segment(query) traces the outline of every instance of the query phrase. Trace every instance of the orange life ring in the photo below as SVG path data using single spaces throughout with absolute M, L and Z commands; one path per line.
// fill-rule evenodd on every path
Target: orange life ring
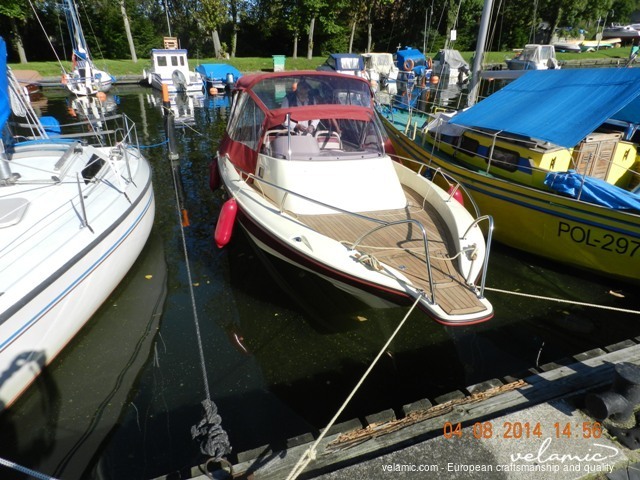
M 405 71 L 411 71 L 413 68 L 415 64 L 413 60 L 411 59 L 407 59 L 404 63 L 404 67 Z

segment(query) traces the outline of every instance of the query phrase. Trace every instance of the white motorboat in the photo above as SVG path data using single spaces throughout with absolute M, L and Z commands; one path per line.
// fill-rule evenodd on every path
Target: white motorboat
M 447 325 L 468 325 L 488 320 L 494 313 L 483 292 L 490 240 L 486 240 L 478 223 L 488 217 L 474 218 L 456 198 L 457 187 L 452 184 L 449 193 L 422 175 L 391 159 L 385 150 L 387 139 L 374 111 L 371 89 L 366 79 L 332 72 L 298 71 L 244 76 L 237 82 L 228 126 L 211 169 L 212 188 L 221 181 L 230 198 L 222 208 L 217 224 L 215 237 L 218 245 L 223 247 L 229 240 L 236 219 L 259 249 L 301 269 L 309 271 L 372 307 L 415 303 L 438 322 Z
M 12 404 L 85 324 L 125 276 L 143 248 L 152 228 L 155 206 L 150 165 L 140 152 L 134 127 L 125 116 L 111 116 L 116 125 L 106 124 L 99 129 L 90 123 L 91 134 L 56 135 L 54 139 L 40 124 L 25 133 L 23 116 L 33 122 L 28 103 L 16 109 L 22 98 L 19 87 L 12 80 L 8 69 L 0 79 L 0 125 L 5 133 L 0 147 L 0 410 Z M 0 59 L 7 59 L 4 41 L 0 38 Z M 90 141 L 97 132 L 100 141 L 94 144 Z M 11 117 L 11 106 L 17 118 Z
M 604 28 L 602 34 L 602 39 L 607 39 L 618 38 L 624 41 L 627 40 L 635 40 L 640 38 L 640 31 L 636 29 L 633 25 L 627 25 L 613 24 L 609 26 Z
M 560 66 L 556 58 L 554 45 L 527 44 L 521 52 L 516 57 L 506 60 L 507 65 L 510 70 L 538 70 L 559 69 Z
M 164 85 L 170 93 L 187 92 L 185 93 L 199 92 L 203 91 L 204 85 L 202 76 L 197 72 L 190 70 L 188 62 L 188 53 L 186 49 L 178 48 L 178 43 L 176 37 L 164 37 L 164 49 L 152 49 L 151 54 L 151 66 L 149 70 L 145 69 L 143 75 L 147 82 L 155 89 L 162 91 Z

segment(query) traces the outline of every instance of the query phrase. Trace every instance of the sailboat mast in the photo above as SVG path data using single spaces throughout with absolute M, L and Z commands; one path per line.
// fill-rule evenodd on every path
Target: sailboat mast
M 65 11 L 67 18 L 68 25 L 72 39 L 72 47 L 74 51 L 82 57 L 87 60 L 89 59 L 89 53 L 85 38 L 82 29 L 76 5 L 74 0 L 65 0 Z
M 480 29 L 477 41 L 476 49 L 473 62 L 471 76 L 471 80 L 467 102 L 468 107 L 474 105 L 477 101 L 479 85 L 485 46 L 492 8 L 493 0 L 485 0 L 480 23 Z
M 167 2 L 166 0 L 164 2 L 165 7 L 165 11 L 168 28 L 168 34 L 170 38 L 171 36 L 171 29 L 168 11 L 168 7 Z

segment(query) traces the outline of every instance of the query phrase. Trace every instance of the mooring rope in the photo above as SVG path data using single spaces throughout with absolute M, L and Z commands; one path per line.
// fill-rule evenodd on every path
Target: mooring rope
M 177 211 L 179 219 L 180 231 L 190 296 L 196 334 L 206 400 L 201 401 L 204 412 L 204 416 L 198 424 L 191 427 L 192 438 L 198 442 L 202 453 L 209 456 L 218 462 L 231 451 L 228 435 L 221 425 L 222 420 L 217 411 L 217 407 L 211 398 L 202 339 L 200 328 L 192 276 L 191 271 L 183 219 L 180 202 L 179 181 L 177 177 L 177 169 L 172 167 L 172 173 Z M 171 150 L 172 144 L 171 139 L 168 139 Z
M 366 379 L 384 353 L 386 352 L 389 346 L 419 302 L 422 296 L 418 296 L 416 300 L 405 316 L 379 352 L 364 374 L 337 412 L 324 429 L 317 439 L 303 454 L 288 476 L 286 480 L 294 480 L 301 474 L 309 463 L 316 458 L 316 448 L 325 436 L 346 407 L 352 398 Z
M 41 480 L 57 480 L 53 477 L 43 474 L 20 465 L 14 462 L 7 460 L 3 458 L 0 458 L 0 464 L 13 469 L 22 473 Z
M 139 148 L 142 149 L 153 148 L 165 145 L 168 143 L 168 140 L 166 140 L 155 144 L 147 145 L 139 145 Z
M 180 209 L 179 194 L 177 185 L 179 181 L 176 177 L 175 169 L 172 169 L 173 173 L 174 186 L 174 190 L 177 202 L 176 203 L 179 220 L 181 238 L 185 263 L 187 278 L 189 286 L 189 290 L 192 310 L 194 320 L 202 373 L 205 392 L 207 400 L 210 400 L 210 393 L 205 362 L 200 329 L 196 302 L 191 271 L 185 232 L 182 223 L 182 213 Z
M 584 302 L 575 301 L 557 298 L 519 292 L 511 291 L 488 287 L 484 288 L 487 290 L 499 293 L 509 294 L 518 296 L 562 303 L 566 303 L 574 305 L 596 308 L 632 314 L 640 314 L 640 311 L 615 307 Z

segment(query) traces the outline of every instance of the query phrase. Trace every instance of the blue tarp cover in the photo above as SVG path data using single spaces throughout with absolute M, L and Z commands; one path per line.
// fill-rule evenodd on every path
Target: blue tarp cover
M 608 119 L 613 118 L 640 124 L 640 68 L 600 68 L 596 69 L 574 69 L 530 71 L 479 103 L 453 117 L 451 123 L 472 127 L 479 127 L 523 135 L 569 148 L 574 146 Z
M 578 174 L 574 169 L 567 172 L 551 172 L 547 174 L 544 183 L 551 189 L 555 191 L 587 202 L 605 206 L 613 209 L 628 210 L 628 209 L 640 211 L 640 196 L 617 187 L 599 179 Z
M 9 99 L 8 84 L 7 59 L 7 54 L 6 45 L 4 39 L 0 36 L 0 111 L 0 131 L 2 130 L 11 112 L 11 108 Z
M 226 64 L 201 64 L 196 67 L 196 71 L 205 77 L 209 79 L 222 80 L 222 81 L 226 80 L 227 73 L 232 73 L 236 81 L 242 74 L 234 67 L 230 65 Z

